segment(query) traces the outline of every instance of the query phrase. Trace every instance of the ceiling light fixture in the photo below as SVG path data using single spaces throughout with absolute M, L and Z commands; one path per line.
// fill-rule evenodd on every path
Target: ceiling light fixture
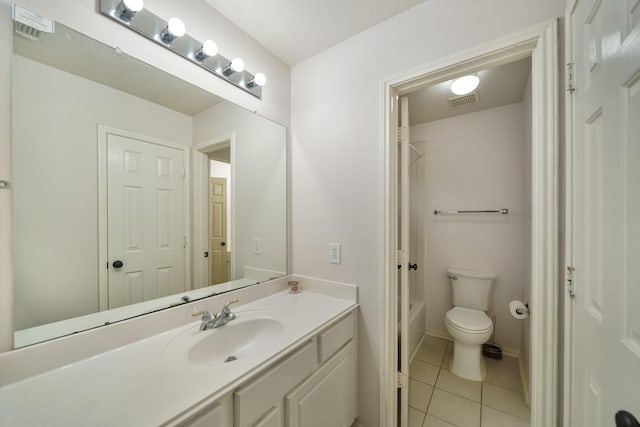
M 186 28 L 183 22 L 178 18 L 174 17 L 169 19 L 167 25 L 159 35 L 161 41 L 166 44 L 171 44 L 175 39 L 183 36 L 186 32 Z
M 143 0 L 122 0 L 118 6 L 115 13 L 124 21 L 129 22 L 134 17 L 136 13 L 141 11 L 144 6 Z
M 266 76 L 262 73 L 256 73 L 254 77 L 250 80 L 247 82 L 246 87 L 251 88 L 255 86 L 264 86 L 266 82 Z
M 238 73 L 243 71 L 244 69 L 244 61 L 240 58 L 234 58 L 227 66 L 222 69 L 222 74 L 225 76 L 229 76 L 234 73 Z
M 210 57 L 216 56 L 218 52 L 218 47 L 216 43 L 210 40 L 205 40 L 202 44 L 200 48 L 194 53 L 194 58 L 199 61 L 202 61 Z
M 465 95 L 470 93 L 474 91 L 478 87 L 479 83 L 479 77 L 475 75 L 467 75 L 454 80 L 451 84 L 450 89 L 453 94 L 458 95 Z

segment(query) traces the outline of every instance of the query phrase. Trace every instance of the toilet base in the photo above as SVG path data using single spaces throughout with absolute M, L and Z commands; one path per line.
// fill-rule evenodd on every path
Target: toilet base
M 482 344 L 466 344 L 454 341 L 453 361 L 452 363 L 451 372 L 456 375 L 465 379 L 473 381 L 484 381 L 486 374 L 486 370 L 485 363 L 482 356 Z

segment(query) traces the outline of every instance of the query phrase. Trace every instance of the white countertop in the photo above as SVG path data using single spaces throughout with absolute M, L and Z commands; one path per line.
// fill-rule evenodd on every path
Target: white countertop
M 297 295 L 282 291 L 238 307 L 234 311 L 240 320 L 245 312 L 268 310 L 282 312 L 286 321 L 283 333 L 278 336 L 273 346 L 258 354 L 226 364 L 212 366 L 200 365 L 171 356 L 165 350 L 171 341 L 200 327 L 200 320 L 148 338 L 0 388 L 0 426 L 46 425 L 50 426 L 159 425 L 213 394 L 225 394 L 274 361 L 281 355 L 311 337 L 328 322 L 355 308 L 356 302 L 304 290 Z M 205 335 L 211 331 L 197 332 Z

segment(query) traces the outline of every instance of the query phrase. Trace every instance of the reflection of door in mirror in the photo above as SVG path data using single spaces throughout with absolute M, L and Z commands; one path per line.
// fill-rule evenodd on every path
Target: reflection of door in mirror
M 211 285 L 226 282 L 228 278 L 227 251 L 227 179 L 223 177 L 210 177 L 209 207 L 209 212 L 210 220 L 209 224 L 210 272 L 210 277 L 209 282 Z M 215 169 L 212 166 L 212 175 Z
M 108 308 L 114 308 L 174 294 L 185 291 L 184 270 L 185 266 L 184 197 L 184 150 L 163 144 L 153 139 L 116 130 L 99 127 L 104 136 L 100 139 L 106 142 L 107 174 L 106 207 L 108 234 L 107 250 L 108 270 L 107 280 Z

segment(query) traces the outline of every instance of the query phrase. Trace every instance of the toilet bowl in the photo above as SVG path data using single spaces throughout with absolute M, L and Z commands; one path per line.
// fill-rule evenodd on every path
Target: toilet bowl
M 489 308 L 490 292 L 495 276 L 494 274 L 477 272 L 459 269 L 448 269 L 448 276 L 451 285 L 453 308 L 446 313 L 444 320 L 446 329 L 454 341 L 454 351 L 451 372 L 460 377 L 474 381 L 484 381 L 486 371 L 482 354 L 482 344 L 488 341 L 493 331 L 493 323 L 485 311 Z
M 493 331 L 493 324 L 485 312 L 479 310 L 469 309 L 461 307 L 455 307 L 446 313 L 445 318 L 445 327 L 454 340 L 454 347 L 453 360 L 451 368 L 452 373 L 466 379 L 474 381 L 483 381 L 486 374 L 486 370 L 482 356 L 482 344 L 488 341 Z

